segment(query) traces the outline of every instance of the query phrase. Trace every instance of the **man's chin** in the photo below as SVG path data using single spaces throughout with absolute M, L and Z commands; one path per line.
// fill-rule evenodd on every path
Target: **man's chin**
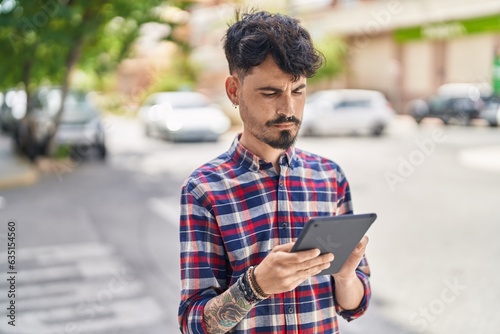
M 271 140 L 267 140 L 266 143 L 270 146 L 275 149 L 286 150 L 293 146 L 295 144 L 297 137 L 297 133 L 292 133 L 292 131 L 288 130 L 281 130 L 278 138 Z

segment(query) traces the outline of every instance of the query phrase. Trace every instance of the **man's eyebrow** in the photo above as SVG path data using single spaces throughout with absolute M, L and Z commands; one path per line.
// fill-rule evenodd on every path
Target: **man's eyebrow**
M 292 90 L 295 91 L 300 90 L 306 88 L 306 84 L 304 83 L 300 85 L 294 89 Z
M 268 91 L 283 92 L 283 89 L 271 86 L 265 86 L 261 87 L 258 87 L 257 90 L 260 91 Z
M 257 90 L 260 91 L 268 91 L 281 92 L 285 91 L 283 89 L 271 86 L 264 86 L 262 87 L 258 87 Z M 298 91 L 296 90 L 304 89 L 306 86 L 306 84 L 304 83 L 293 89 L 293 91 Z

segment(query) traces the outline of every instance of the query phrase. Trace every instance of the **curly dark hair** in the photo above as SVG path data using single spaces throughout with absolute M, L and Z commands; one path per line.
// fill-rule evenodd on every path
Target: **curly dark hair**
M 281 14 L 273 14 L 264 11 L 241 14 L 236 12 L 236 22 L 230 25 L 223 40 L 225 53 L 231 75 L 235 72 L 241 77 L 248 75 L 254 67 L 263 63 L 269 53 L 283 72 L 291 74 L 295 82 L 302 76 L 309 78 L 313 76 L 323 63 L 324 56 L 314 47 L 310 34 L 302 27 L 297 19 Z

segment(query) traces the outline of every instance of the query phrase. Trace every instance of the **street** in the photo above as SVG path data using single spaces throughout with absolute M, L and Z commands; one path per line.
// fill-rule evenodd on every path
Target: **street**
M 178 223 L 180 187 L 183 181 L 195 168 L 227 150 L 236 132 L 229 132 L 217 143 L 171 143 L 155 138 L 146 138 L 140 125 L 131 119 L 107 116 L 109 158 L 105 163 L 92 158 L 84 162 L 48 165 L 38 183 L 32 186 L 2 191 L 0 195 L 0 266 L 2 277 L 7 276 L 8 222 L 14 222 L 16 231 L 16 327 L 8 325 L 9 317 L 1 316 L 0 333 L 121 333 L 178 333 L 177 310 L 179 296 Z M 379 138 L 361 136 L 317 138 L 299 137 L 298 147 L 330 158 L 342 166 L 350 183 L 356 213 L 377 212 L 378 218 L 368 233 L 370 240 L 367 253 L 372 272 L 372 304 L 365 316 L 351 323 L 341 320 L 341 332 L 348 334 L 371 333 L 423 333 L 436 334 L 459 333 L 498 333 L 500 320 L 497 316 L 500 296 L 498 257 L 500 253 L 500 243 L 496 240 L 500 232 L 500 129 L 477 124 L 471 127 L 446 127 L 431 120 L 418 126 L 411 120 L 403 117 L 397 119 L 387 134 Z M 0 304 L 5 311 L 11 298 L 7 295 L 12 284 L 2 278 L 0 282 Z

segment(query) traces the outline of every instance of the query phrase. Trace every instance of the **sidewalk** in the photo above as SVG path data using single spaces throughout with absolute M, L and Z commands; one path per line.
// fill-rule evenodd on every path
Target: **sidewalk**
M 38 175 L 35 168 L 25 159 L 15 154 L 11 140 L 11 138 L 7 135 L 2 133 L 0 136 L 0 190 L 22 186 L 30 185 L 36 182 L 38 178 Z

